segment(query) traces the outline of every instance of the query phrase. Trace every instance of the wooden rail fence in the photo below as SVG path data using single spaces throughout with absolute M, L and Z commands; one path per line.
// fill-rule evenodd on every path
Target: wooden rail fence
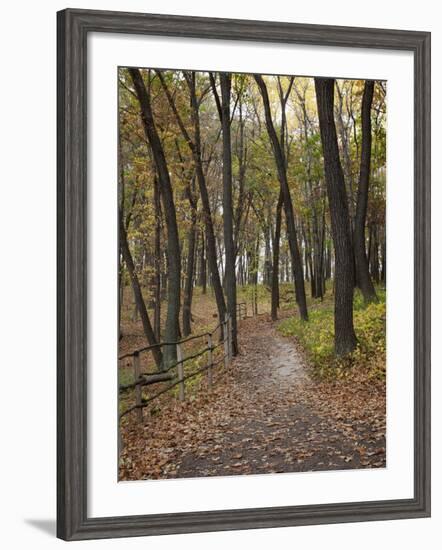
M 130 413 L 136 413 L 138 422 L 143 422 L 143 409 L 160 396 L 178 386 L 178 397 L 180 401 L 184 401 L 186 397 L 186 381 L 206 371 L 209 387 L 213 384 L 213 368 L 222 362 L 226 368 L 232 360 L 232 325 L 230 315 L 226 314 L 224 321 L 217 325 L 212 331 L 192 336 L 177 342 L 164 342 L 142 348 L 120 356 L 119 360 L 132 358 L 133 382 L 119 385 L 119 391 L 120 395 L 134 390 L 136 403 L 118 414 L 120 419 Z M 162 369 L 155 372 L 142 372 L 140 364 L 140 354 L 151 352 L 156 347 L 176 346 L 176 361 Z M 190 341 L 203 338 L 206 342 L 206 346 L 201 350 L 187 356 L 183 355 L 183 344 Z M 186 375 L 184 367 L 185 363 L 207 354 L 207 364 Z M 142 394 L 142 387 L 162 383 L 170 381 L 167 386 L 145 400 Z M 215 351 L 222 346 L 224 351 L 221 357 L 215 357 Z M 221 332 L 218 342 L 214 344 L 214 336 L 218 328 Z

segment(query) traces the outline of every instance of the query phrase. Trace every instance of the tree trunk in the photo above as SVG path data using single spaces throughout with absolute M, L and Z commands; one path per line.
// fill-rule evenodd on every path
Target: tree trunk
M 206 294 L 207 290 L 207 270 L 205 252 L 205 235 L 203 230 L 201 230 L 201 238 L 200 261 L 200 270 L 199 285 L 202 290 L 202 294 Z
M 373 237 L 372 242 L 371 265 L 371 275 L 373 279 L 378 284 L 380 279 L 379 274 L 379 248 L 378 231 L 378 227 L 373 224 Z
M 184 337 L 188 336 L 192 331 L 191 324 L 191 308 L 193 292 L 195 256 L 196 238 L 196 225 L 197 217 L 196 202 L 193 197 L 191 187 L 189 184 L 187 187 L 187 193 L 191 211 L 191 224 L 188 235 L 188 252 L 186 276 L 184 291 L 183 310 L 182 314 L 183 326 L 183 333 Z
M 289 245 L 292 261 L 292 267 L 295 283 L 295 293 L 301 319 L 308 320 L 308 316 L 303 273 L 303 269 L 294 218 L 293 207 L 287 180 L 285 156 L 274 127 L 271 114 L 269 98 L 266 86 L 263 79 L 260 75 L 254 75 L 256 81 L 260 90 L 264 106 L 266 125 L 270 140 L 272 144 L 280 184 L 283 195 L 284 208 L 287 227 Z
M 145 304 L 138 278 L 128 244 L 126 232 L 123 222 L 120 215 L 120 244 L 123 257 L 127 267 L 132 284 L 135 300 L 142 322 L 144 331 L 148 344 L 153 346 L 158 343 L 153 330 Z M 159 346 L 152 349 L 153 357 L 158 368 L 160 368 L 162 364 L 162 354 Z
M 247 149 L 245 146 L 244 132 L 245 124 L 243 113 L 242 94 L 239 100 L 239 137 L 237 138 L 238 146 L 237 158 L 238 164 L 238 173 L 237 177 L 238 191 L 237 205 L 234 218 L 234 235 L 235 259 L 238 254 L 239 248 L 239 240 L 241 227 L 241 223 L 243 219 L 244 212 L 246 212 L 245 218 L 247 218 L 247 214 L 250 204 L 246 208 L 245 201 L 245 185 Z
M 121 138 L 121 133 L 119 133 L 118 144 L 118 153 L 119 175 L 119 195 L 118 199 L 119 205 L 119 216 L 124 217 L 125 189 L 124 166 Z M 119 248 L 118 254 L 119 258 L 118 273 L 118 325 L 119 341 L 122 339 L 123 335 L 121 323 L 121 316 L 123 303 L 124 293 L 123 281 L 124 265 L 122 258 L 121 244 Z
M 168 274 L 168 285 L 167 314 L 165 330 L 165 341 L 173 342 L 177 341 L 179 336 L 180 289 L 181 267 L 181 260 L 178 231 L 173 193 L 169 172 L 162 144 L 155 126 L 149 95 L 144 84 L 140 71 L 129 67 L 129 72 L 133 81 L 137 97 L 140 105 L 142 122 L 145 135 L 150 145 L 157 170 L 158 177 L 164 208 L 167 230 Z M 166 365 L 176 361 L 176 346 L 166 346 L 165 357 Z
M 282 211 L 283 197 L 281 189 L 280 191 L 276 211 L 276 224 L 273 245 L 273 256 L 272 279 L 271 304 L 271 317 L 274 322 L 277 318 L 277 312 L 279 305 L 279 263 L 280 243 L 281 225 Z
M 263 282 L 264 286 L 268 287 L 271 285 L 272 275 L 272 269 L 271 248 L 271 244 L 270 225 L 271 221 L 270 216 L 264 229 L 264 236 L 265 252 L 264 257 L 263 278 Z
M 213 288 L 220 320 L 224 320 L 226 308 L 223 291 L 219 274 L 217 259 L 216 242 L 211 212 L 210 202 L 203 167 L 202 158 L 199 113 L 199 104 L 196 96 L 195 81 L 195 73 L 184 73 L 190 94 L 191 114 L 194 132 L 194 139 L 192 140 L 182 120 L 172 96 L 167 86 L 161 71 L 156 71 L 159 77 L 170 106 L 173 112 L 185 140 L 192 154 L 195 165 L 196 175 L 202 202 L 202 214 L 205 227 L 206 237 L 206 248 L 207 258 L 211 275 L 211 281 Z
M 384 285 L 386 282 L 386 244 L 385 227 L 383 231 L 383 232 L 381 248 L 381 263 L 382 261 L 381 270 L 381 281 Z
M 188 336 L 192 331 L 191 324 L 191 307 L 193 291 L 194 260 L 195 254 L 195 241 L 196 239 L 195 222 L 192 218 L 192 224 L 188 234 L 188 255 L 186 277 L 184 291 L 183 310 L 182 314 L 183 324 L 183 333 L 184 337 Z
M 226 286 L 227 308 L 231 318 L 232 334 L 232 347 L 233 355 L 237 355 L 238 349 L 237 337 L 236 296 L 235 250 L 233 232 L 233 211 L 232 186 L 231 132 L 230 117 L 231 75 L 227 73 L 220 73 L 221 97 L 221 118 L 223 138 L 223 223 L 225 254 L 225 276 Z
M 161 337 L 161 209 L 159 185 L 157 177 L 154 178 L 154 192 L 155 214 L 155 273 L 154 320 L 154 332 L 157 340 L 160 341 Z
M 328 242 L 327 247 L 327 258 L 325 272 L 325 276 L 326 280 L 330 280 L 332 276 L 332 257 L 331 246 Z
M 356 348 L 357 342 L 353 324 L 354 269 L 347 196 L 342 168 L 340 160 L 334 117 L 334 79 L 315 78 L 315 86 L 320 130 L 324 161 L 324 168 L 331 219 L 332 233 L 335 251 L 335 312 L 334 317 L 335 339 L 335 352 L 337 356 L 342 356 L 351 352 Z
M 362 135 L 360 173 L 355 217 L 354 222 L 354 253 L 356 273 L 356 279 L 360 288 L 366 303 L 377 301 L 375 289 L 370 276 L 368 260 L 366 254 L 365 231 L 368 197 L 372 139 L 371 130 L 371 109 L 374 87 L 374 81 L 366 81 L 363 94 L 361 111 Z
M 121 256 L 121 248 L 119 251 L 119 257 L 118 282 L 118 318 L 119 336 L 119 340 L 123 339 L 123 334 L 121 324 L 121 314 L 124 298 L 123 274 L 123 262 Z

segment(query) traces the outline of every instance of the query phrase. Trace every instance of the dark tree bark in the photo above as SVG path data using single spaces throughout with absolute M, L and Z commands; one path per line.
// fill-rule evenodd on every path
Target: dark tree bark
M 206 253 L 211 275 L 211 280 L 214 291 L 220 320 L 224 319 L 226 311 L 225 301 L 218 268 L 217 259 L 216 242 L 211 212 L 210 202 L 203 168 L 201 144 L 201 140 L 199 116 L 199 104 L 196 96 L 195 81 L 195 74 L 184 73 L 190 94 L 191 114 L 194 132 L 194 139 L 192 140 L 179 114 L 172 96 L 168 88 L 161 71 L 156 71 L 159 77 L 170 106 L 174 114 L 181 132 L 192 154 L 195 165 L 196 175 L 201 197 L 202 207 L 202 214 L 205 227 L 206 237 Z
M 377 301 L 377 296 L 370 276 L 368 259 L 366 254 L 365 231 L 368 197 L 371 156 L 372 137 L 371 128 L 371 110 L 374 88 L 374 81 L 366 81 L 363 94 L 361 111 L 362 131 L 360 172 L 357 196 L 356 211 L 354 221 L 354 253 L 357 283 L 360 288 L 366 303 Z
M 285 154 L 280 143 L 273 124 L 268 93 L 263 78 L 259 75 L 253 75 L 256 81 L 260 90 L 263 101 L 267 131 L 272 145 L 280 184 L 283 196 L 284 209 L 286 220 L 289 244 L 292 262 L 292 267 L 295 283 L 295 293 L 301 319 L 308 320 L 308 316 L 303 273 L 302 261 L 299 249 L 297 234 L 294 217 L 292 201 L 287 179 Z
M 378 284 L 380 280 L 380 276 L 379 269 L 380 269 L 379 262 L 379 248 L 378 231 L 378 227 L 373 223 L 372 230 L 372 241 L 371 239 L 372 246 L 370 268 L 370 272 L 373 279 Z
M 321 234 L 317 202 L 322 192 L 315 182 L 312 167 L 312 153 L 309 141 L 312 134 L 311 129 L 312 125 L 308 113 L 306 101 L 306 90 L 305 88 L 300 91 L 295 86 L 295 91 L 300 105 L 302 116 L 302 126 L 305 143 L 306 159 L 305 157 L 306 173 L 306 178 L 304 188 L 306 200 L 312 215 L 307 217 L 306 225 L 303 229 L 306 248 L 305 255 L 305 261 L 306 265 L 305 270 L 309 274 L 309 278 L 311 286 L 311 297 L 323 299 L 322 252 Z
M 155 283 L 154 306 L 154 334 L 159 342 L 161 338 L 161 207 L 159 186 L 157 177 L 154 178 L 154 193 L 155 215 L 155 256 L 154 260 L 155 266 Z
M 189 203 L 191 211 L 191 224 L 188 235 L 188 254 L 186 270 L 186 277 L 184 289 L 184 294 L 182 318 L 183 322 L 183 333 L 184 337 L 188 336 L 192 331 L 191 324 L 191 307 L 193 294 L 195 262 L 196 234 L 197 206 L 190 184 L 188 185 L 186 189 L 186 193 Z
M 237 141 L 237 149 L 238 175 L 237 179 L 238 183 L 238 191 L 237 204 L 234 219 L 234 235 L 235 257 L 237 256 L 239 248 L 239 239 L 241 228 L 241 223 L 243 219 L 243 214 L 248 212 L 249 204 L 246 208 L 245 201 L 245 180 L 247 164 L 247 149 L 245 139 L 245 121 L 243 115 L 243 99 L 241 94 L 238 104 L 239 118 L 238 122 L 239 126 L 239 135 Z
M 327 244 L 326 251 L 326 255 L 325 274 L 325 278 L 326 280 L 330 280 L 332 275 L 332 255 L 331 248 L 330 244 Z
M 194 264 L 195 252 L 195 244 L 196 238 L 195 223 L 192 218 L 192 224 L 188 234 L 188 256 L 186 270 L 186 277 L 184 289 L 183 310 L 182 314 L 183 328 L 183 333 L 184 337 L 188 336 L 192 331 L 191 322 L 191 309 L 193 290 Z M 195 220 L 196 222 L 196 215 Z
M 221 118 L 223 138 L 223 223 L 225 254 L 225 274 L 226 286 L 227 308 L 231 318 L 232 328 L 232 347 L 233 355 L 237 355 L 238 349 L 237 337 L 236 298 L 235 252 L 233 230 L 233 211 L 232 186 L 231 132 L 230 113 L 231 81 L 231 75 L 227 73 L 220 73 L 221 97 Z
M 198 283 L 202 290 L 202 294 L 206 294 L 207 290 L 207 269 L 205 251 L 206 246 L 205 245 L 205 234 L 203 230 L 201 230 L 201 235 L 200 242 L 201 240 L 200 257 L 200 262 L 199 281 Z
M 324 295 L 323 266 L 323 235 L 324 231 L 323 228 L 325 221 L 325 208 L 321 222 L 320 220 L 316 205 L 313 205 L 312 228 L 312 235 L 311 240 L 312 244 L 313 256 L 312 254 L 313 275 L 315 282 L 314 286 L 315 288 L 314 297 L 322 300 Z
M 281 223 L 283 199 L 282 191 L 280 189 L 276 211 L 276 223 L 273 244 L 273 256 L 272 279 L 271 304 L 271 314 L 272 320 L 277 320 L 277 312 L 279 305 L 279 261 L 280 245 Z
M 162 144 L 156 129 L 149 95 L 144 84 L 141 74 L 138 69 L 130 68 L 129 70 L 140 106 L 142 123 L 145 135 L 150 145 L 157 171 L 161 195 L 164 206 L 164 212 L 167 229 L 168 281 L 167 316 L 165 330 L 165 341 L 173 342 L 177 341 L 180 333 L 179 324 L 180 298 L 181 260 L 178 231 L 173 193 L 169 172 Z M 165 359 L 167 364 L 176 360 L 176 353 L 175 346 L 166 346 Z
M 331 220 L 332 232 L 335 251 L 335 312 L 334 316 L 335 338 L 335 352 L 337 356 L 343 356 L 353 351 L 357 344 L 353 323 L 354 268 L 347 196 L 342 168 L 340 160 L 334 117 L 334 79 L 315 78 L 315 86 L 320 130 L 324 161 L 324 167 Z
M 185 183 L 184 188 L 184 193 L 189 203 L 190 211 L 190 225 L 187 238 L 187 257 L 182 270 L 186 272 L 186 276 L 183 280 L 183 289 L 184 293 L 182 317 L 183 329 L 183 336 L 188 336 L 192 331 L 191 321 L 192 321 L 191 309 L 192 305 L 195 270 L 195 266 L 197 239 L 197 227 L 196 229 L 198 199 L 195 193 L 195 176 L 194 169 L 188 170 L 184 169 L 185 161 L 182 155 L 178 140 L 175 138 L 175 143 L 176 149 L 181 166 L 181 173 L 182 179 Z
M 272 267 L 271 244 L 271 222 L 272 224 L 271 212 L 269 212 L 267 220 L 265 221 L 265 225 L 263 229 L 264 243 L 265 246 L 264 251 L 263 282 L 264 286 L 269 287 L 271 286 L 272 276 Z
M 312 250 L 310 234 L 310 225 L 307 220 L 307 228 L 303 227 L 302 232 L 303 232 L 305 247 L 305 266 L 306 280 L 310 282 L 311 292 L 311 297 L 316 299 L 317 295 L 317 286 L 316 271 L 313 263 L 312 254 Z
M 349 128 L 349 123 L 344 124 L 344 97 L 338 84 L 336 84 L 336 89 L 338 96 L 336 113 L 337 131 L 340 137 L 341 144 L 342 146 L 344 179 L 347 184 L 347 190 L 349 201 L 349 208 L 350 222 L 354 221 L 354 176 L 352 166 L 350 151 Z M 351 107 L 350 109 L 347 103 L 347 111 L 351 111 Z M 355 119 L 352 117 L 353 123 Z M 356 145 L 358 147 L 357 142 Z
M 145 335 L 149 345 L 155 345 L 158 343 L 153 330 L 148 314 L 142 293 L 141 287 L 138 278 L 128 244 L 126 231 L 121 215 L 120 217 L 119 227 L 120 229 L 120 245 L 123 257 L 128 270 L 132 285 L 137 309 L 138 309 L 142 322 Z M 153 357 L 158 368 L 161 368 L 162 362 L 162 354 L 159 346 L 152 349 Z
M 119 340 L 121 340 L 123 336 L 121 321 L 121 315 L 124 297 L 123 275 L 124 271 L 124 263 L 122 257 L 121 244 L 119 244 L 119 255 L 118 278 L 118 322 Z M 119 134 L 118 145 L 119 180 L 119 195 L 118 199 L 119 203 L 119 216 L 124 217 L 125 189 L 124 166 L 121 139 L 121 134 Z

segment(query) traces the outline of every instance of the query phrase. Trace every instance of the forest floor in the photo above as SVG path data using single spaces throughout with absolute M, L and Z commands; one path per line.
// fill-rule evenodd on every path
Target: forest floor
M 239 333 L 240 353 L 227 368 L 217 367 L 212 388 L 203 387 L 184 403 L 172 399 L 162 405 L 160 414 L 151 416 L 142 424 L 128 423 L 123 429 L 124 448 L 120 458 L 120 480 L 180 478 L 285 472 L 293 472 L 382 467 L 386 466 L 385 431 L 385 383 L 356 374 L 344 380 L 318 380 L 314 378 L 301 350 L 294 339 L 282 336 L 267 313 L 241 321 Z

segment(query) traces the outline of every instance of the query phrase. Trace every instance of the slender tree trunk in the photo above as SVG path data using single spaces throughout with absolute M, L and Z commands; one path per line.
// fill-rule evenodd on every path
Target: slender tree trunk
M 309 276 L 311 275 L 309 270 L 308 255 L 307 247 L 305 247 L 304 250 L 304 262 L 305 268 L 304 273 L 305 271 L 305 275 L 304 277 L 306 282 L 310 282 L 311 277 Z M 305 237 L 304 240 L 305 242 Z
M 194 132 L 194 139 L 192 140 L 185 126 L 177 109 L 173 98 L 168 88 L 161 71 L 156 71 L 159 77 L 170 106 L 173 112 L 185 140 L 192 154 L 195 165 L 196 175 L 201 197 L 202 205 L 202 214 L 205 227 L 206 237 L 206 247 L 207 259 L 211 275 L 211 282 L 214 292 L 219 316 L 220 320 L 224 319 L 226 308 L 223 291 L 219 274 L 217 259 L 216 241 L 213 224 L 209 197 L 203 168 L 202 157 L 199 112 L 199 103 L 196 95 L 195 80 L 195 73 L 184 73 L 190 94 L 191 114 Z
M 284 207 L 288 236 L 289 245 L 292 261 L 292 267 L 295 283 L 295 293 L 301 319 L 308 320 L 308 316 L 304 282 L 302 260 L 300 255 L 291 197 L 287 179 L 285 155 L 275 130 L 272 119 L 269 98 L 266 86 L 263 79 L 260 75 L 254 75 L 256 81 L 260 90 L 263 101 L 267 129 L 273 150 L 278 173 L 279 180 L 283 195 Z
M 312 298 L 317 298 L 316 275 L 315 268 L 312 257 L 311 235 L 310 226 L 309 222 L 307 220 L 307 231 L 304 226 L 302 230 L 304 239 L 305 247 L 305 272 L 309 274 L 308 277 L 306 275 L 306 280 L 310 281 L 311 293 Z
M 378 227 L 375 225 L 373 225 L 372 253 L 371 256 L 371 275 L 376 283 L 379 283 L 379 248 L 378 231 Z
M 313 261 L 314 267 L 315 289 L 315 298 L 319 298 L 322 300 L 324 292 L 323 293 L 322 258 L 322 248 L 323 250 L 322 239 L 320 233 L 318 213 L 315 205 L 313 209 L 312 231 L 313 235 L 312 236 Z
M 366 303 L 377 300 L 375 289 L 370 276 L 368 260 L 366 255 L 365 238 L 365 231 L 368 197 L 372 139 L 371 130 L 371 109 L 374 87 L 374 81 L 366 81 L 363 94 L 361 111 L 362 129 L 361 159 L 360 168 L 360 173 L 355 217 L 354 222 L 354 251 L 356 274 L 356 278 Z
M 122 219 L 124 215 L 125 191 L 124 165 L 121 139 L 121 133 L 119 133 L 118 144 L 118 153 L 119 175 L 119 215 Z M 118 274 L 118 323 L 119 341 L 122 339 L 123 335 L 121 323 L 121 317 L 124 294 L 123 281 L 124 265 L 122 257 L 121 244 L 119 244 L 119 249 L 118 253 L 119 257 Z
M 187 193 L 191 211 L 191 224 L 188 235 L 188 254 L 186 270 L 186 277 L 184 289 L 184 294 L 182 318 L 183 322 L 183 334 L 186 338 L 192 331 L 191 324 L 191 307 L 193 294 L 195 257 L 196 239 L 196 225 L 197 217 L 196 202 L 193 197 L 191 188 L 188 184 Z
M 343 160 L 342 167 L 343 165 L 344 179 L 347 184 L 347 189 L 349 201 L 349 207 L 350 223 L 354 217 L 353 207 L 354 203 L 354 178 L 350 153 L 350 142 L 348 133 L 349 126 L 344 124 L 344 115 L 343 111 L 344 107 L 343 103 L 344 97 L 337 83 L 336 87 L 338 94 L 338 106 L 336 110 L 337 118 L 337 131 L 339 134 L 342 146 Z
M 259 276 L 259 261 L 260 239 L 260 235 L 259 231 L 254 244 L 253 242 L 253 253 L 252 251 L 253 259 L 253 276 L 252 280 L 253 286 L 253 304 L 254 314 L 258 316 L 258 293 L 257 288 Z
M 271 317 L 274 322 L 277 318 L 277 312 L 279 305 L 279 263 L 280 245 L 281 223 L 282 214 L 283 196 L 281 189 L 280 191 L 276 211 L 276 224 L 273 245 L 273 256 L 272 279 L 271 304 Z
M 329 243 L 327 246 L 327 260 L 325 274 L 326 272 L 326 280 L 330 280 L 332 276 L 332 256 L 331 247 Z
M 142 322 L 145 335 L 149 345 L 155 345 L 158 343 L 153 330 L 148 314 L 142 293 L 141 287 L 136 273 L 134 264 L 127 240 L 126 230 L 120 216 L 120 244 L 123 257 L 127 267 L 132 284 L 135 300 Z M 160 368 L 162 364 L 162 354 L 159 347 L 154 347 L 152 352 L 156 365 Z
M 381 247 L 381 260 L 382 264 L 381 269 L 381 281 L 384 285 L 386 282 L 386 243 L 385 228 L 383 228 L 382 242 Z
M 185 285 L 184 290 L 183 310 L 182 314 L 183 324 L 183 334 L 186 338 L 192 331 L 191 324 L 191 309 L 193 290 L 194 261 L 195 255 L 195 246 L 196 234 L 195 227 L 196 215 L 194 220 L 192 218 L 192 224 L 188 236 L 188 255 Z
M 206 253 L 211 275 L 211 283 L 214 291 L 219 317 L 221 320 L 225 317 L 226 307 L 218 268 L 217 261 L 216 241 L 213 224 L 209 197 L 205 178 L 202 166 L 199 131 L 199 122 L 195 122 L 195 126 L 197 135 L 197 151 L 196 155 L 197 161 L 196 171 L 199 188 L 202 201 L 203 216 L 206 233 Z M 198 116 L 198 112 L 194 110 L 195 120 Z
M 205 234 L 203 230 L 201 232 L 201 238 L 200 261 L 200 273 L 199 286 L 201 286 L 202 294 L 206 294 L 207 290 L 207 270 L 205 252 Z
M 206 183 L 201 164 L 197 165 L 197 177 L 202 201 L 203 217 L 205 226 L 207 242 L 206 241 L 207 249 L 206 247 L 207 259 L 211 275 L 211 282 L 214 292 L 220 319 L 224 318 L 226 309 L 219 271 L 217 261 L 217 257 L 216 242 L 212 219 L 210 204 Z
M 238 164 L 238 174 L 237 178 L 238 186 L 238 192 L 237 205 L 234 218 L 234 235 L 235 257 L 237 256 L 239 248 L 239 239 L 242 221 L 244 212 L 246 212 L 246 218 L 249 206 L 245 207 L 245 183 L 247 151 L 245 144 L 245 123 L 243 113 L 242 94 L 239 101 L 239 127 L 238 148 L 237 158 Z
M 123 303 L 124 296 L 123 277 L 123 262 L 121 256 L 121 248 L 119 251 L 120 262 L 119 260 L 118 279 L 118 318 L 119 336 L 119 340 L 121 340 L 123 336 L 121 325 L 121 315 Z
M 157 177 L 154 178 L 154 193 L 155 215 L 155 260 L 154 258 L 155 266 L 155 294 L 154 299 L 155 303 L 154 312 L 154 332 L 157 340 L 160 341 L 161 337 L 161 207 L 159 186 Z
M 177 341 L 180 333 L 179 324 L 180 298 L 181 260 L 178 231 L 173 193 L 169 172 L 162 144 L 155 126 L 149 95 L 144 84 L 140 71 L 129 67 L 129 72 L 133 81 L 137 97 L 139 101 L 144 132 L 150 145 L 157 170 L 166 221 L 167 231 L 168 273 L 168 287 L 167 314 L 165 330 L 165 339 L 170 342 Z M 166 366 L 176 360 L 176 346 L 166 346 L 165 355 Z
M 227 308 L 231 318 L 232 330 L 232 347 L 233 355 L 237 355 L 238 349 L 237 335 L 236 298 L 235 250 L 233 232 L 233 211 L 232 186 L 231 132 L 230 117 L 231 75 L 227 73 L 220 73 L 221 97 L 221 118 L 223 138 L 223 222 L 225 253 L 225 274 L 226 286 Z
M 315 86 L 319 121 L 324 160 L 324 166 L 331 220 L 332 230 L 335 252 L 335 313 L 334 317 L 335 337 L 335 353 L 340 357 L 353 351 L 357 344 L 353 323 L 353 308 L 354 270 L 347 196 L 342 168 L 340 160 L 334 117 L 334 79 L 315 78 Z
M 271 285 L 272 275 L 272 270 L 271 247 L 271 240 L 270 229 L 269 225 L 267 225 L 264 232 L 265 253 L 264 258 L 263 281 L 264 286 L 268 287 Z M 271 224 L 270 217 L 267 224 Z

